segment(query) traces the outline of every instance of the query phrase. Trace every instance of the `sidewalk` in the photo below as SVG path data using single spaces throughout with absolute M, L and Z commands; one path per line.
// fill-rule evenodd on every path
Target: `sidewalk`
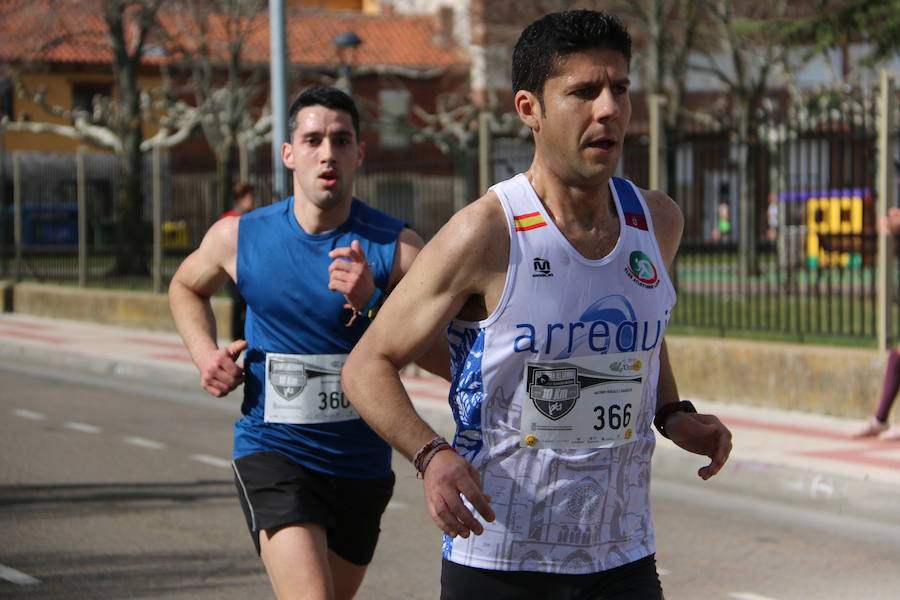
M 700 411 L 718 415 L 734 434 L 734 449 L 726 469 L 710 481 L 702 482 L 694 473 L 705 461 L 677 448 L 667 440 L 660 438 L 654 460 L 654 477 L 732 491 L 801 506 L 900 524 L 900 442 L 850 440 L 847 436 L 861 421 L 790 411 L 756 408 L 716 402 L 703 398 L 692 398 Z M 199 390 L 198 373 L 177 335 L 12 314 L 0 314 L 0 356 L 4 362 L 77 372 L 90 375 L 147 382 L 183 390 Z M 451 433 L 450 412 L 446 405 L 447 384 L 436 377 L 404 376 L 404 380 L 417 408 L 444 433 Z

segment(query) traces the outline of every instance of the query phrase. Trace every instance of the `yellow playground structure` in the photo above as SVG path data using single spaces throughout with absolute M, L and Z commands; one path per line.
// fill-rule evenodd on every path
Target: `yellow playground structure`
M 809 193 L 806 199 L 806 223 L 807 227 L 806 246 L 807 265 L 812 268 L 821 267 L 857 267 L 863 264 L 871 264 L 873 234 L 866 235 L 864 231 L 864 208 L 871 205 L 872 199 L 867 189 L 844 189 Z

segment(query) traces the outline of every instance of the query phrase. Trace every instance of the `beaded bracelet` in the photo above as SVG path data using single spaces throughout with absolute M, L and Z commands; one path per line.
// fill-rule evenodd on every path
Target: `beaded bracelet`
M 444 450 L 450 450 L 455 452 L 455 449 L 448 443 L 438 446 L 425 456 L 422 462 L 421 470 L 417 474 L 417 478 L 424 479 L 424 474 L 432 459 L 440 452 Z
M 442 445 L 449 445 L 445 438 L 441 436 L 437 436 L 425 444 L 415 455 L 413 461 L 414 466 L 419 473 L 423 472 L 421 465 L 422 461 L 425 457 L 427 455 L 436 448 Z

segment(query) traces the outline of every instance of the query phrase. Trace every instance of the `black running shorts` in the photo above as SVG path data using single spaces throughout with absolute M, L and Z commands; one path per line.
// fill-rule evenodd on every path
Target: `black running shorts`
M 441 600 L 470 600 L 474 598 L 489 598 L 493 600 L 532 600 L 540 598 L 551 598 L 555 600 L 664 600 L 656 568 L 655 556 L 651 555 L 634 562 L 602 572 L 590 574 L 558 574 L 524 571 L 495 571 L 465 566 L 443 560 L 441 578 Z
M 328 547 L 343 559 L 358 565 L 366 565 L 371 561 L 380 531 L 380 519 L 392 495 L 395 475 L 376 479 L 352 479 L 336 477 L 308 469 L 275 451 L 247 455 L 233 461 L 236 485 L 249 530 L 259 554 L 259 532 L 294 523 L 313 522 L 323 526 L 327 534 Z

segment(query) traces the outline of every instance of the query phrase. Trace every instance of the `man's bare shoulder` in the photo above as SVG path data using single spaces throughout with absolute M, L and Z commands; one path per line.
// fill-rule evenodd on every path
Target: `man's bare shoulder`
M 211 226 L 202 240 L 201 245 L 213 246 L 220 249 L 224 249 L 232 252 L 236 251 L 238 238 L 239 220 L 239 216 L 228 216 L 220 219 Z
M 664 258 L 669 265 L 674 258 L 681 240 L 684 224 L 684 217 L 682 211 L 675 201 L 664 192 L 657 190 L 640 190 L 650 210 L 654 228 Z
M 683 225 L 684 220 L 682 211 L 676 202 L 664 192 L 659 190 L 648 190 L 640 189 L 650 210 L 656 228 L 667 228 L 676 227 L 680 230 Z
M 406 227 L 400 231 L 397 239 L 398 243 L 389 284 L 391 290 L 409 270 L 414 261 L 425 244 L 420 235 L 410 228 Z
M 456 213 L 444 227 L 441 232 L 445 230 L 457 240 L 480 246 L 490 245 L 497 241 L 499 235 L 507 236 L 508 228 L 506 216 L 495 192 L 489 191 L 485 195 Z
M 219 219 L 208 229 L 199 246 L 188 258 L 185 262 L 205 268 L 224 268 L 233 274 L 233 267 L 237 253 L 238 239 L 238 229 L 239 217 L 230 216 Z
M 422 268 L 429 270 L 429 277 L 437 277 L 445 281 L 446 285 L 457 286 L 475 294 L 483 284 L 482 275 L 500 270 L 504 272 L 509 252 L 509 237 L 505 214 L 495 193 L 489 193 L 457 212 L 450 219 L 427 244 L 421 255 Z
M 409 227 L 404 227 L 398 235 L 398 243 L 404 244 L 420 248 L 424 246 L 424 242 L 419 234 Z

